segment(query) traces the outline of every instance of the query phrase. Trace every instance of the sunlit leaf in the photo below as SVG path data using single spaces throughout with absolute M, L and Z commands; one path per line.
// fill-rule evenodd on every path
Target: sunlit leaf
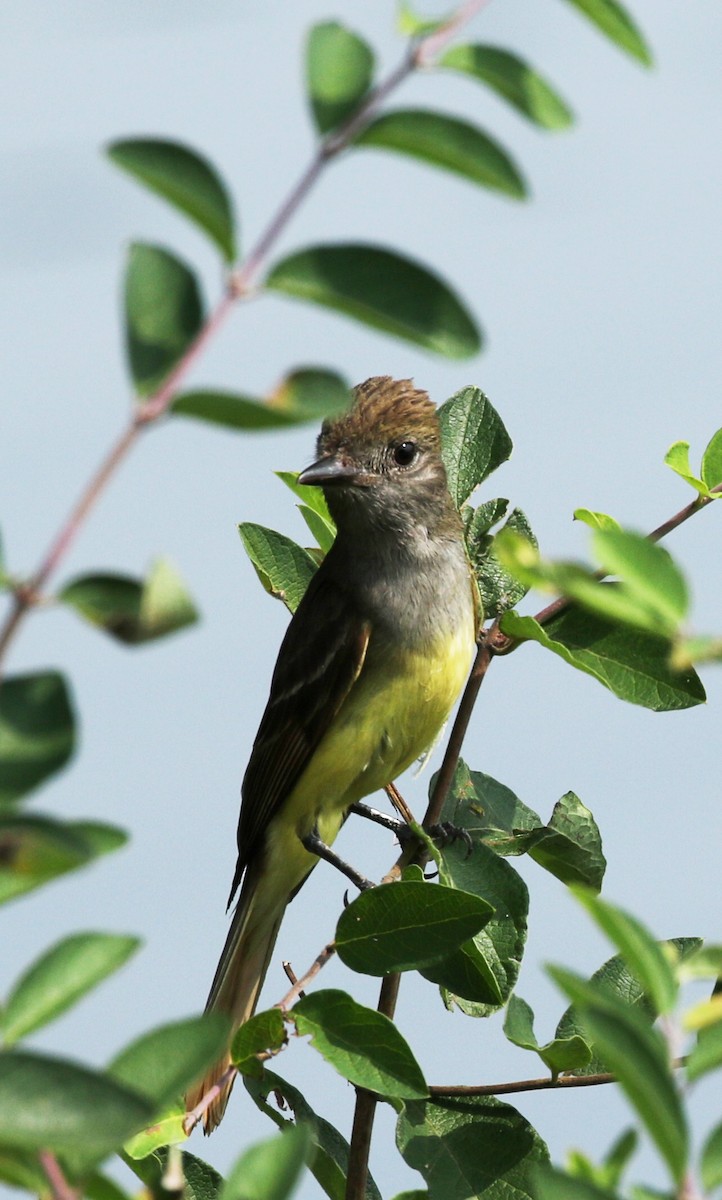
M 265 590 L 275 597 L 282 600 L 291 612 L 295 611 L 317 567 L 311 555 L 285 535 L 253 523 L 246 522 L 239 525 L 239 532 L 247 553 Z
M 566 128 L 573 122 L 573 114 L 558 92 L 527 62 L 506 50 L 493 46 L 476 44 L 454 46 L 445 52 L 436 63 L 438 67 L 460 72 L 488 86 L 530 120 L 544 129 L 557 130 Z
M 264 399 L 237 393 L 206 389 L 182 393 L 174 400 L 170 411 L 175 415 L 190 417 L 227 428 L 249 432 L 286 428 L 308 421 L 316 421 L 345 409 L 350 403 L 349 387 L 345 379 L 337 373 L 319 368 L 308 368 L 293 371 Z
M 373 77 L 374 55 L 368 44 L 358 35 L 339 22 L 325 21 L 313 26 L 309 35 L 306 54 L 306 76 L 309 99 L 317 128 L 323 134 L 340 125 L 356 109 L 369 88 Z
M 639 29 L 626 9 L 616 0 L 567 0 L 592 22 L 606 36 L 616 45 L 647 67 L 653 63 L 651 53 Z
M 475 489 L 500 465 L 511 456 L 512 442 L 500 417 L 484 393 L 478 387 L 466 386 L 456 393 L 439 408 L 438 415 L 441 429 L 442 451 L 449 489 L 457 508 L 461 508 Z

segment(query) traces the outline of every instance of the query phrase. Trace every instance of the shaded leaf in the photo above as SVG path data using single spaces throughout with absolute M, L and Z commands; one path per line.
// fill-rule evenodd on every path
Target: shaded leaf
M 56 671 L 42 671 L 8 677 L 0 683 L 0 805 L 12 803 L 36 787 L 66 764 L 75 749 L 75 722 L 70 693 L 64 677 Z
M 534 1015 L 530 1006 L 519 995 L 513 994 L 509 999 L 504 1024 L 504 1033 L 508 1040 L 519 1047 L 536 1052 L 555 1078 L 561 1072 L 568 1072 L 587 1065 L 591 1059 L 591 1051 L 587 1042 L 578 1035 L 573 1035 L 568 1038 L 555 1038 L 543 1045 L 539 1044 L 534 1033 Z
M 460 72 L 488 86 L 524 116 L 542 128 L 556 130 L 567 128 L 573 121 L 573 114 L 559 93 L 527 62 L 506 50 L 495 46 L 476 44 L 454 46 L 443 54 L 437 62 L 438 67 Z
M 217 1200 L 224 1182 L 220 1174 L 210 1164 L 183 1150 L 180 1155 L 180 1162 L 185 1181 L 183 1200 Z M 162 1148 L 156 1152 L 142 1159 L 134 1160 L 123 1154 L 123 1161 L 146 1186 L 150 1193 L 154 1196 L 162 1194 L 162 1180 L 168 1163 L 168 1152 Z
M 702 458 L 701 469 L 702 478 L 707 488 L 711 489 L 722 483 L 722 428 L 713 435 L 706 447 Z
M 2 1053 L 0 1076 L 0 1144 L 24 1150 L 48 1149 L 64 1154 L 81 1150 L 88 1159 L 98 1160 L 121 1145 L 126 1138 L 152 1116 L 147 1100 L 103 1074 L 64 1060 L 15 1050 Z
M 263 1065 L 256 1056 L 262 1052 L 279 1049 L 287 1040 L 283 1016 L 279 1008 L 274 1008 L 255 1014 L 240 1027 L 233 1038 L 230 1051 L 232 1060 L 242 1074 L 251 1075 L 260 1078 L 263 1074 Z
M 655 1012 L 663 1015 L 670 1012 L 675 1005 L 678 989 L 674 972 L 663 947 L 637 919 L 628 913 L 584 889 L 575 889 L 575 895 L 615 946 L 651 1001 Z
M 483 772 L 471 771 L 464 760 L 459 759 L 441 817 L 467 830 L 474 839 L 480 839 L 500 855 L 518 855 L 527 851 L 532 836 L 536 836 L 538 830 L 544 828 L 540 816 L 521 801 L 512 790 Z M 437 775 L 431 779 L 430 792 L 435 787 Z
M 166 378 L 199 332 L 203 321 L 203 310 L 198 284 L 192 271 L 180 260 L 162 247 L 136 242 L 130 247 L 125 278 L 125 302 L 126 344 L 131 375 L 140 397 L 150 395 Z
M 500 515 L 506 510 L 507 501 L 492 501 L 479 507 L 470 518 L 466 536 L 469 556 L 479 589 L 486 618 L 495 618 L 521 601 L 528 590 L 526 586 L 502 566 L 494 554 L 494 536 L 489 533 L 489 515 L 498 512 L 498 506 L 505 505 Z M 513 531 L 531 542 L 532 546 L 537 547 L 537 540 L 523 511 L 515 507 L 502 529 Z
M 99 855 L 120 847 L 127 841 L 127 835 L 117 827 L 89 822 L 62 822 L 49 818 L 36 815 L 27 817 L 12 816 L 0 817 L 0 904 L 8 901 L 52 880 L 56 877 L 86 864 Z
M 344 910 L 337 924 L 335 942 L 339 957 L 350 969 L 375 976 L 422 967 L 442 958 L 478 932 L 494 913 L 491 905 L 481 898 L 455 889 L 414 882 L 400 882 L 391 886 L 375 888 L 362 893 Z
M 494 915 L 475 937 L 446 959 L 422 970 L 424 977 L 441 985 L 444 1002 L 450 1009 L 454 1004 L 469 1016 L 486 1017 L 505 1003 L 517 980 L 526 937 L 529 899 L 526 885 L 515 870 L 471 833 L 472 852 L 460 841 L 443 848 L 439 880 L 448 886 L 454 886 L 481 897 L 495 908 Z
M 106 574 L 82 576 L 70 582 L 59 594 L 58 599 L 76 610 L 81 616 L 125 645 L 138 645 L 174 633 L 198 620 L 198 611 L 180 576 L 173 565 L 166 559 L 160 559 L 151 568 L 145 580 L 138 580 L 125 576 Z
M 512 611 L 502 615 L 501 630 L 513 638 L 536 641 L 562 658 L 570 665 L 590 675 L 620 698 L 656 711 L 672 711 L 692 707 L 705 701 L 705 692 L 698 675 L 690 668 L 674 671 L 669 664 L 669 644 L 667 640 L 630 628 L 623 628 L 574 607 L 542 626 L 532 617 L 522 617 Z
M 311 1148 L 311 1132 L 305 1124 L 289 1127 L 281 1134 L 249 1147 L 231 1169 L 220 1193 L 220 1200 L 286 1200 L 294 1192 Z
M 317 567 L 316 563 L 309 553 L 283 534 L 253 523 L 246 522 L 239 525 L 239 532 L 247 553 L 265 590 L 282 601 L 291 612 L 295 611 Z
M 687 1058 L 686 1072 L 688 1080 L 693 1081 L 722 1065 L 722 1013 L 717 1013 L 718 1018 L 716 1022 L 700 1029 L 696 1041 Z
M 624 1007 L 638 1010 L 650 1024 L 658 1015 L 650 999 L 645 993 L 640 982 L 632 973 L 623 958 L 618 954 L 609 959 L 591 976 L 590 983 L 598 990 L 619 1001 Z M 675 938 L 662 943 L 667 952 L 676 956 L 682 962 L 697 951 L 702 944 L 700 938 Z M 569 1037 L 575 1034 L 583 1034 L 583 1027 L 576 1008 L 573 1003 L 561 1017 L 556 1030 L 556 1037 Z M 584 1075 L 601 1073 L 609 1069 L 605 1061 L 596 1053 L 586 1068 L 575 1070 L 574 1074 Z
M 512 442 L 498 414 L 482 391 L 472 385 L 463 388 L 443 404 L 438 411 L 442 441 L 442 454 L 447 474 L 449 490 L 456 506 L 460 509 L 478 485 L 484 481 L 495 469 L 511 456 Z
M 298 509 L 310 532 L 324 555 L 328 553 L 335 539 L 335 527 L 326 522 L 319 513 L 305 505 L 299 505 Z
M 526 1200 L 532 1196 L 531 1173 L 533 1165 L 548 1162 L 548 1150 L 539 1135 L 516 1109 L 491 1097 L 469 1097 L 405 1103 L 397 1123 L 397 1145 L 406 1163 L 421 1174 L 428 1187 L 429 1200 L 500 1200 L 504 1197 Z
M 309 99 L 317 129 L 322 133 L 326 133 L 340 124 L 355 111 L 371 85 L 374 67 L 374 55 L 368 44 L 358 35 L 339 22 L 327 21 L 316 24 L 310 31 L 306 53 L 306 78 Z
M 622 1088 L 677 1183 L 682 1179 L 687 1164 L 688 1134 L 681 1098 L 675 1084 L 667 1047 L 661 1034 L 647 1022 L 639 1011 L 622 1003 L 605 989 L 560 968 L 549 968 L 549 972 L 560 987 L 575 1004 L 581 1023 Z
M 251 432 L 288 427 L 337 413 L 349 406 L 349 388 L 345 379 L 337 373 L 319 368 L 308 367 L 290 372 L 272 392 L 263 399 L 230 392 L 206 389 L 182 393 L 173 402 L 170 411 L 175 415 L 187 416 L 227 428 Z
M 556 1168 L 544 1165 L 533 1173 L 533 1200 L 617 1200 L 615 1193 L 599 1187 L 593 1183 L 580 1179 L 575 1175 L 567 1174 Z
M 566 884 L 585 884 L 597 891 L 601 889 L 606 866 L 599 829 L 591 812 L 573 792 L 567 792 L 555 805 L 549 824 L 540 831 L 540 836 L 529 849 L 530 856 L 539 864 Z
M 295 1004 L 289 1015 L 295 1023 L 299 1036 L 309 1035 L 315 1049 L 349 1082 L 388 1097 L 420 1097 L 427 1095 L 427 1088 L 421 1071 L 407 1043 L 391 1021 L 380 1013 L 360 1005 L 344 992 L 333 988 L 310 994 Z
M 88 932 L 75 934 L 61 940 L 45 953 L 25 972 L 12 989 L 0 1018 L 3 1039 L 8 1046 L 67 1010 L 107 976 L 122 966 L 140 945 L 140 940 L 136 937 L 113 934 Z
M 116 1056 L 108 1066 L 108 1075 L 147 1098 L 153 1107 L 153 1115 L 170 1103 L 199 1077 L 203 1072 L 225 1049 L 229 1031 L 229 1019 L 222 1013 L 208 1013 L 204 1015 L 168 1024 L 140 1036 Z
M 700 1167 L 700 1172 L 702 1185 L 706 1191 L 710 1191 L 722 1185 L 722 1121 L 711 1132 L 707 1138 L 702 1149 Z
M 316 246 L 291 255 L 277 263 L 266 278 L 265 287 L 338 311 L 375 328 L 407 340 L 450 358 L 472 357 L 481 347 L 480 335 L 472 316 L 457 296 L 443 280 L 423 266 L 394 252 L 370 245 L 337 244 Z
M 281 1129 L 287 1128 L 291 1121 L 265 1101 L 272 1092 L 278 1104 L 290 1110 L 297 1122 L 304 1122 L 311 1131 L 315 1152 L 311 1157 L 309 1167 L 316 1180 L 331 1200 L 344 1200 L 348 1173 L 349 1153 L 349 1144 L 333 1126 L 313 1110 L 299 1091 L 273 1072 L 265 1068 L 261 1080 L 245 1079 L 246 1087 L 258 1107 Z M 381 1196 L 370 1172 L 366 1181 L 365 1194 L 366 1200 L 381 1200 Z
M 517 199 L 525 198 L 527 191 L 525 182 L 513 160 L 501 146 L 482 130 L 468 122 L 436 111 L 416 109 L 412 110 L 394 110 L 383 114 L 365 127 L 355 140 L 354 145 L 396 151 L 448 170 L 482 186 L 496 190 Z
M 641 32 L 626 9 L 616 0 L 567 0 L 592 22 L 607 37 L 620 48 L 628 53 L 646 66 L 652 65 L 652 56 Z
M 236 258 L 235 222 L 231 201 L 226 187 L 215 169 L 206 158 L 181 143 L 158 139 L 126 139 L 110 143 L 107 152 L 112 161 L 185 214 L 215 242 L 227 262 L 231 262 Z

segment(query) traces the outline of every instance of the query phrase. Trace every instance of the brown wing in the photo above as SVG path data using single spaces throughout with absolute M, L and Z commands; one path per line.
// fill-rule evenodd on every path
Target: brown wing
M 280 649 L 272 680 L 269 699 L 258 730 L 242 787 L 242 801 L 238 829 L 239 854 L 229 904 L 234 895 L 244 870 L 260 843 L 267 825 L 295 785 L 363 667 L 371 627 L 356 606 L 350 593 L 338 582 L 329 578 L 323 567 L 314 576 L 290 624 Z

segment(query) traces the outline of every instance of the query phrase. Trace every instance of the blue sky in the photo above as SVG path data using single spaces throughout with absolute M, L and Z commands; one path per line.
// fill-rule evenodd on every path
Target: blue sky
M 513 48 L 544 71 L 572 104 L 579 121 L 569 133 L 544 136 L 471 82 L 444 74 L 412 79 L 397 103 L 436 106 L 479 123 L 508 145 L 531 183 L 531 200 L 520 205 L 418 164 L 366 149 L 348 155 L 328 172 L 283 237 L 280 253 L 323 239 L 379 241 L 430 263 L 458 287 L 486 328 L 487 348 L 475 361 L 450 362 L 313 308 L 271 295 L 236 311 L 191 380 L 261 394 L 292 366 L 314 362 L 340 370 L 355 382 L 377 373 L 412 376 L 440 402 L 467 382 L 482 386 L 504 418 L 516 449 L 485 495 L 505 495 L 525 509 L 547 554 L 583 556 L 587 537 L 570 515 L 580 505 L 607 511 L 635 529 L 651 529 L 689 498 L 661 461 L 670 443 L 683 437 L 697 454 L 722 422 L 719 231 L 722 15 L 702 0 L 634 0 L 634 13 L 651 43 L 657 66 L 647 73 L 604 41 L 566 4 L 496 0 L 476 19 L 468 38 Z M 197 265 L 210 303 L 221 283 L 213 252 L 188 224 L 113 168 L 100 152 L 111 139 L 136 135 L 171 136 L 202 149 L 226 176 L 237 200 L 244 246 L 250 245 L 312 154 L 313 136 L 303 97 L 301 44 L 311 22 L 338 15 L 372 41 L 385 71 L 401 56 L 390 0 L 353 0 L 333 11 L 318 3 L 136 2 L 24 0 L 0 17 L 5 118 L 0 128 L 5 399 L 0 408 L 0 524 L 12 569 L 31 569 L 77 492 L 126 419 L 130 394 L 118 316 L 124 250 L 135 237 L 167 245 Z M 139 573 L 161 552 L 174 558 L 204 613 L 202 625 L 154 646 L 126 652 L 60 610 L 34 615 L 12 649 L 12 671 L 58 665 L 72 680 L 83 735 L 77 762 L 33 801 L 36 810 L 115 821 L 133 834 L 128 850 L 5 909 L 0 993 L 37 953 L 67 932 L 92 927 L 142 933 L 146 947 L 118 977 L 34 1041 L 40 1047 L 100 1064 L 139 1031 L 201 1008 L 225 933 L 224 905 L 233 868 L 238 790 L 287 616 L 261 592 L 237 537 L 237 521 L 256 519 L 302 538 L 302 525 L 273 469 L 297 469 L 311 461 L 315 429 L 243 438 L 178 420 L 150 432 L 105 495 L 67 559 L 61 578 L 97 568 Z M 714 919 L 721 823 L 717 791 L 721 692 L 719 671 L 705 671 L 710 703 L 687 713 L 656 715 L 629 706 L 534 647 L 495 665 L 485 684 L 465 752 L 471 765 L 498 778 L 544 815 L 572 788 L 598 817 L 609 863 L 605 894 L 636 912 L 660 936 L 698 934 L 719 939 Z M 495 1080 L 537 1074 L 535 1061 L 502 1042 L 500 1017 L 481 1024 L 445 1013 L 432 987 L 404 986 L 398 1017 L 432 1082 Z M 551 959 L 591 972 L 610 952 L 557 882 L 521 861 L 532 895 L 530 935 L 519 991 L 537 1010 L 540 1040 L 549 1036 L 564 1005 L 540 969 Z M 609 1090 L 519 1099 L 558 1159 L 573 1144 L 599 1155 L 629 1118 L 622 1099 Z M 713 508 L 680 530 L 669 543 L 693 582 L 695 628 L 722 630 L 719 513 Z M 321 867 L 289 910 L 275 956 L 303 970 L 331 934 L 344 885 Z M 297 1044 L 284 1057 L 282 1073 L 309 1085 L 310 1099 L 348 1134 L 353 1093 Z M 190 1146 L 223 1169 L 250 1140 L 272 1132 L 239 1087 L 225 1124 L 211 1143 Z M 388 835 L 348 824 L 338 844 L 366 873 L 381 876 L 395 854 Z M 373 1167 L 385 1196 L 418 1184 L 388 1144 L 392 1119 L 382 1112 Z M 359 1000 L 376 1002 L 373 981 L 352 980 Z M 405 789 L 421 810 L 427 781 L 422 775 Z M 280 968 L 266 983 L 269 1003 L 284 991 Z M 347 986 L 341 965 L 330 965 L 323 984 Z M 659 1170 L 650 1151 L 640 1162 L 640 1177 Z

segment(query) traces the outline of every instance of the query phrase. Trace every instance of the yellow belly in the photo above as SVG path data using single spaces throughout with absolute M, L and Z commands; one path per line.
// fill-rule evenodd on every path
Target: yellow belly
M 442 639 L 430 649 L 427 645 L 422 652 L 395 652 L 383 660 L 367 660 L 359 678 L 279 815 L 285 829 L 303 837 L 316 826 L 322 839 L 329 845 L 337 835 L 348 806 L 388 784 L 432 745 L 449 714 L 468 675 L 474 647 L 474 633 L 470 625 Z

